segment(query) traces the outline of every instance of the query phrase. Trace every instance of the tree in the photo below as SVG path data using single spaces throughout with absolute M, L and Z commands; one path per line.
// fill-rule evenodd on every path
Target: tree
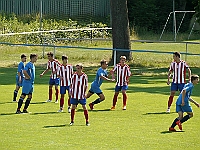
M 113 48 L 114 49 L 126 49 L 130 50 L 131 49 L 130 34 L 129 24 L 128 15 L 127 0 L 110 0 L 111 7 L 112 29 Z M 132 58 L 131 53 L 132 52 L 126 51 L 117 51 L 116 59 L 118 63 L 119 61 L 119 57 L 122 55 L 126 56 L 128 61 L 129 60 Z M 113 62 L 114 58 L 114 51 L 113 51 L 111 64 Z

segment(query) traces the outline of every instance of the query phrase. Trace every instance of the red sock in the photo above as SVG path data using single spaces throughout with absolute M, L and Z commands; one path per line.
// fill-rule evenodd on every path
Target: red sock
M 70 99 L 69 97 L 68 102 L 68 106 L 70 107 L 71 106 Z
M 64 98 L 62 96 L 60 99 L 60 107 L 63 107 L 64 105 Z
M 84 110 L 84 113 L 85 117 L 87 123 L 88 121 L 88 110 Z
M 52 100 L 52 89 L 49 89 L 49 100 Z
M 126 106 L 127 99 L 127 95 L 125 94 L 123 94 L 123 105 Z
M 116 104 L 118 95 L 115 94 L 113 98 L 113 106 L 117 105 Z
M 170 108 L 173 101 L 173 97 L 175 96 L 170 96 L 168 102 L 168 108 Z
M 56 89 L 56 94 L 55 92 L 56 98 L 57 101 L 58 99 L 59 91 L 60 90 Z
M 75 110 L 76 109 L 71 109 L 71 122 L 74 122 Z

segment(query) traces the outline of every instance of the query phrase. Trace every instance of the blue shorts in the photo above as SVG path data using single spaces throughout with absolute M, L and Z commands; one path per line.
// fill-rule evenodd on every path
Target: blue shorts
M 181 111 L 182 112 L 193 112 L 192 107 L 191 106 L 186 104 L 187 105 L 182 106 L 180 105 L 176 105 L 176 111 L 177 113 Z
M 50 78 L 49 83 L 49 85 L 59 85 L 59 78 L 54 79 Z
M 22 79 L 21 83 L 19 83 L 19 76 L 16 76 L 16 85 L 20 87 L 22 87 L 22 85 L 24 78 L 20 78 Z
M 181 92 L 185 84 L 184 83 L 180 84 L 174 83 L 172 81 L 171 86 L 171 91 L 178 91 L 179 90 Z
M 66 90 L 69 91 L 69 86 L 60 86 L 60 94 L 66 94 Z
M 96 86 L 92 84 L 90 90 L 88 90 L 92 93 L 101 94 L 102 92 L 100 88 L 101 87 Z
M 72 98 L 71 97 L 70 102 L 71 104 L 76 105 L 79 103 L 82 105 L 86 105 L 86 99 L 78 99 L 80 100 Z
M 118 92 L 122 90 L 127 90 L 128 89 L 128 85 L 118 86 L 116 84 L 115 88 L 115 92 Z
M 32 83 L 28 80 L 29 81 L 25 80 L 23 82 L 22 93 L 28 95 L 28 94 L 32 94 L 33 92 L 33 87 L 34 89 L 33 83 Z

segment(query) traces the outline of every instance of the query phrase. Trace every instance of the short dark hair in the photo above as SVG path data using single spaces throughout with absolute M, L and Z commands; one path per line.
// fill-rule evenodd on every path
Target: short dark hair
M 54 54 L 52 52 L 48 52 L 47 55 L 50 55 L 52 58 Z
M 62 55 L 62 60 L 67 59 L 68 59 L 68 56 L 64 55 Z
M 84 66 L 80 63 L 75 66 L 78 67 L 79 66 L 82 70 L 83 67 Z
M 37 54 L 30 54 L 30 59 L 31 59 L 37 56 Z
M 22 54 L 21 57 L 21 59 L 27 56 L 24 54 Z
M 191 75 L 191 82 L 199 78 L 199 76 L 197 75 Z
M 181 58 L 180 57 L 180 54 L 181 53 L 177 52 L 172 53 L 177 57 Z
M 101 66 L 107 62 L 106 60 L 101 60 L 100 65 L 101 63 Z

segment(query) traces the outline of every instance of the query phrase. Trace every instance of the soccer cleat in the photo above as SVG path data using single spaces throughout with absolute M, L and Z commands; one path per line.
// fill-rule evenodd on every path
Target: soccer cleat
M 124 107 L 121 109 L 126 110 L 126 106 L 122 106 Z
M 51 102 L 53 100 L 49 100 L 49 99 L 45 102 Z
M 21 114 L 22 113 L 19 109 L 18 111 L 17 109 L 16 114 Z
M 182 129 L 182 125 L 180 121 L 181 120 L 177 121 L 176 123 L 178 126 L 181 131 Z
M 23 113 L 30 113 L 25 109 L 24 108 Z
M 166 113 L 170 113 L 170 109 L 169 107 L 166 111 Z
M 86 122 L 86 126 L 90 126 L 90 123 L 88 122 Z
M 115 110 L 115 106 L 112 106 L 110 110 Z
M 58 100 L 55 100 L 55 103 L 58 103 Z
M 63 109 L 59 109 L 58 112 L 63 112 Z
M 90 103 L 89 106 L 92 111 L 94 108 L 94 104 Z
M 68 109 L 68 113 L 71 113 L 71 109 L 69 105 Z
M 72 126 L 74 123 L 75 122 L 72 122 L 68 125 Z
M 177 131 L 173 128 L 171 127 L 170 126 L 169 131 L 174 132 L 175 132 Z

